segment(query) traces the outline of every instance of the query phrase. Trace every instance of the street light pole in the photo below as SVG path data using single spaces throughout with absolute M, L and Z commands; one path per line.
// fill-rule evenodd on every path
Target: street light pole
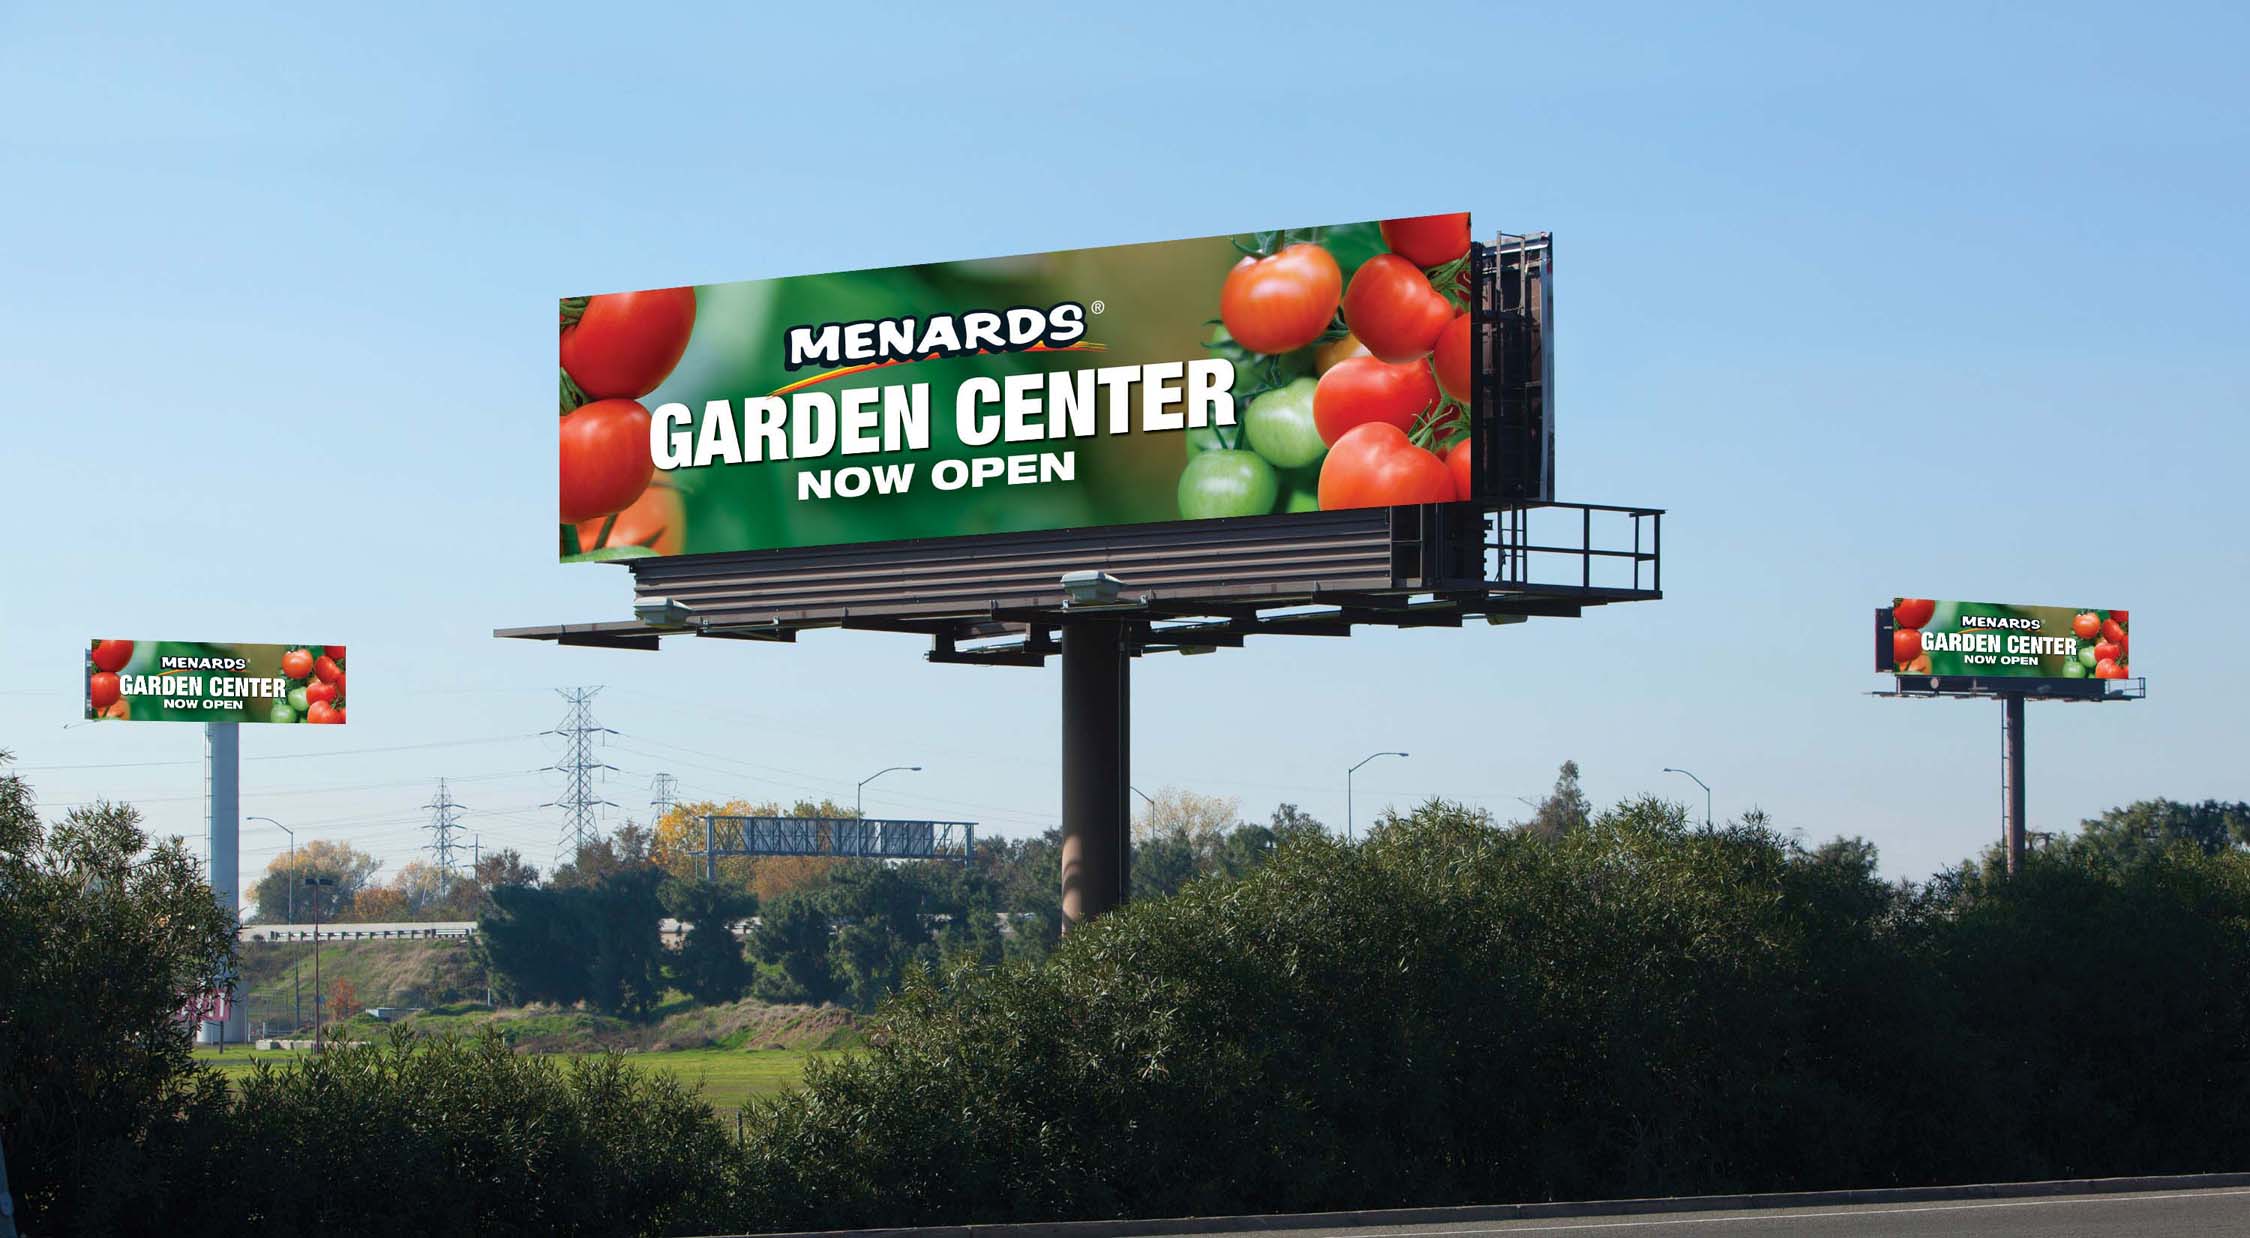
M 1410 755 L 1406 752 L 1386 751 L 1371 754 L 1352 766 L 1347 771 L 1347 841 L 1355 838 L 1355 829 L 1353 799 L 1353 777 L 1358 769 L 1371 761 L 1384 756 L 1406 758 Z
M 860 780 L 855 787 L 855 816 L 863 819 L 862 792 L 865 785 L 890 772 L 901 771 L 919 772 L 923 768 L 918 765 L 902 765 L 887 767 Z
M 1662 772 L 1677 773 L 1688 777 L 1706 792 L 1706 829 L 1712 829 L 1711 789 L 1704 781 L 1694 774 L 1686 770 L 1672 767 L 1665 767 Z
M 285 882 L 286 917 L 289 923 L 294 923 L 294 891 L 297 879 L 296 865 L 294 861 L 295 847 L 293 830 L 271 817 L 253 816 L 245 819 L 268 822 L 283 830 L 289 839 L 289 877 Z M 301 959 L 292 967 L 293 1012 L 294 1026 L 300 1029 L 302 1024 L 301 993 Z
M 314 921 L 314 935 L 313 939 L 316 974 L 314 1051 L 319 1053 L 322 1043 L 323 1021 L 325 994 L 322 989 L 320 946 L 321 901 L 316 893 L 313 901 Z M 334 887 L 336 883 L 334 878 L 322 876 L 308 876 L 302 879 L 305 885 L 317 888 Z

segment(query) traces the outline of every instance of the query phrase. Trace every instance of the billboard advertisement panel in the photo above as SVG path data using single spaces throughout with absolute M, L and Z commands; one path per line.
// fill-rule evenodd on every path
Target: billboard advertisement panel
M 564 561 L 761 550 L 1454 501 L 1471 497 L 1470 220 L 1461 213 L 989 259 L 570 298 L 560 308 L 559 547 Z
M 262 644 L 96 639 L 85 646 L 85 718 L 91 721 L 140 721 L 346 724 L 346 647 L 339 644 Z
M 2130 615 L 2127 609 L 2033 606 L 1899 597 L 1887 612 L 1887 637 L 1878 640 L 1878 670 L 1894 674 L 2062 679 L 2123 679 L 2132 677 Z

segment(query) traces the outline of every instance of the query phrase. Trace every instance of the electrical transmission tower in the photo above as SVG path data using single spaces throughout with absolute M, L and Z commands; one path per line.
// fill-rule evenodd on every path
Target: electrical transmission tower
M 545 806 L 562 808 L 566 815 L 564 839 L 568 853 L 573 856 L 599 838 L 598 808 L 617 805 L 596 795 L 593 788 L 595 771 L 610 771 L 617 768 L 595 759 L 593 748 L 595 736 L 618 733 L 595 723 L 591 710 L 591 700 L 602 689 L 598 686 L 557 690 L 569 704 L 569 711 L 559 727 L 546 733 L 563 736 L 567 742 L 565 755 L 552 769 L 566 775 L 564 797 Z
M 435 864 L 440 874 L 441 886 L 450 884 L 457 863 L 455 834 L 461 829 L 458 815 L 465 807 L 452 800 L 446 781 L 441 777 L 434 800 L 422 807 L 432 813 L 429 827 L 434 841 L 424 849 L 433 853 Z
M 650 803 L 656 814 L 656 818 L 659 822 L 667 815 L 677 801 L 677 779 L 669 773 L 659 772 L 654 775 L 652 782 L 652 799 Z

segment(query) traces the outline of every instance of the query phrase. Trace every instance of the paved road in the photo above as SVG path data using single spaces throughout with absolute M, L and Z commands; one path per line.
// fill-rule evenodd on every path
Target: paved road
M 2004 1199 L 1609 1217 L 1558 1218 L 1442 1225 L 1265 1231 L 1256 1238 L 1475 1238 L 1481 1235 L 1544 1234 L 1580 1238 L 1903 1238 L 1974 1235 L 1980 1238 L 2204 1238 L 2242 1238 L 2250 1233 L 2250 1188 Z

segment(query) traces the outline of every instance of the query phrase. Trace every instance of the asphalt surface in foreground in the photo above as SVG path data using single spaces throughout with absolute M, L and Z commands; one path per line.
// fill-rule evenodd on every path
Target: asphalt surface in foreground
M 1553 1218 L 1421 1226 L 1387 1226 L 1258 1231 L 1257 1238 L 1471 1238 L 1481 1235 L 1552 1234 L 1605 1238 L 1836 1238 L 1936 1238 L 1955 1234 L 2002 1238 L 2079 1238 L 2126 1235 L 2136 1238 L 2242 1237 L 2250 1234 L 2250 1188 L 2227 1189 L 1852 1205 L 1745 1211 L 1662 1213 L 1620 1217 Z

